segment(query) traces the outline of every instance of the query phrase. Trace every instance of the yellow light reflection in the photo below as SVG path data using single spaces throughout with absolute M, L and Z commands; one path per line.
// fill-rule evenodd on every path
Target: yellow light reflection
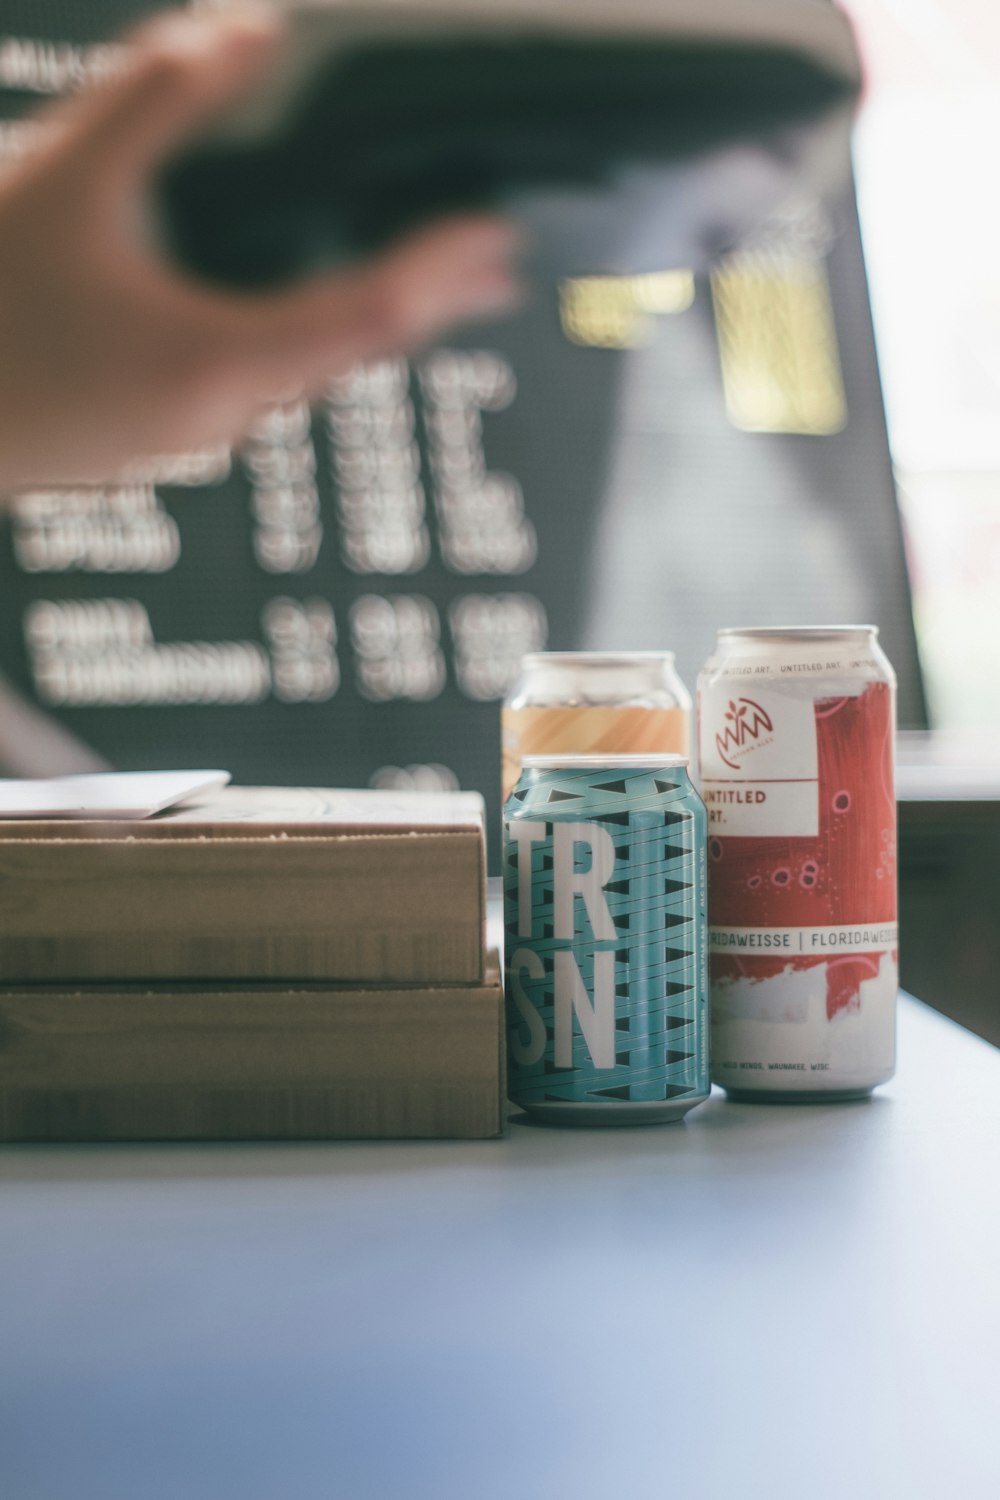
M 822 260 L 797 257 L 782 251 L 764 250 L 739 253 L 710 275 L 727 413 L 731 422 L 741 430 L 828 436 L 845 428 L 848 414 L 828 280 Z
M 692 305 L 695 293 L 694 276 L 689 270 L 671 270 L 627 277 L 599 276 L 575 278 L 562 282 L 559 290 L 561 324 L 567 337 L 573 342 L 584 346 L 613 349 L 634 348 L 648 342 L 653 334 L 652 316 L 681 313 Z

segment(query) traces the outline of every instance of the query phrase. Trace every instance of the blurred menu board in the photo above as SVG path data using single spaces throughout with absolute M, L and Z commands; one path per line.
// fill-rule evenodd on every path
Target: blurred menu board
M 690 686 L 719 624 L 874 620 L 900 675 L 902 720 L 920 725 L 924 710 L 852 194 L 831 208 L 800 200 L 705 277 L 677 267 L 637 278 L 587 277 L 535 288 L 526 309 L 502 326 L 476 329 L 410 360 L 388 360 L 334 380 L 312 411 L 297 403 L 269 410 L 235 451 L 193 452 L 138 468 L 118 486 L 30 491 L 11 502 L 0 552 L 0 664 L 10 702 L 36 704 L 60 730 L 54 769 L 79 769 L 99 758 L 126 770 L 214 763 L 243 783 L 478 787 L 498 814 L 499 704 L 525 651 L 545 648 L 673 649 Z M 31 111 L 108 65 L 107 39 L 149 7 L 126 0 L 0 0 L 0 144 L 8 154 L 30 148 Z

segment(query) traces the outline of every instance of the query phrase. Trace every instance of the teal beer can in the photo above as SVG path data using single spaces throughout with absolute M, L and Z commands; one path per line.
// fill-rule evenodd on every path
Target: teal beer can
M 527 1112 L 555 1123 L 604 1124 L 650 1123 L 677 1120 L 708 1095 L 707 817 L 683 756 L 615 754 L 525 756 L 522 774 L 504 809 L 505 955 L 509 1096 Z

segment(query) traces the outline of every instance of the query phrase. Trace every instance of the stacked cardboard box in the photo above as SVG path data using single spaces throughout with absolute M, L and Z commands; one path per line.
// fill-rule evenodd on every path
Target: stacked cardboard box
M 503 1127 L 503 1016 L 498 966 L 485 952 L 485 870 L 482 802 L 475 795 L 228 788 L 142 823 L 88 821 L 0 822 L 0 1140 L 304 1138 L 497 1135 Z

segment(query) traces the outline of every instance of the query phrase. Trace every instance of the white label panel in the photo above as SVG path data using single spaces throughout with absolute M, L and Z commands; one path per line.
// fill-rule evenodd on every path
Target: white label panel
M 729 684 L 701 692 L 699 733 L 703 794 L 709 814 L 709 828 L 714 834 L 747 837 L 815 837 L 818 833 L 818 770 L 815 716 L 811 698 L 793 697 L 755 685 L 745 688 Z
M 720 836 L 763 837 L 806 837 L 818 834 L 818 782 L 814 779 L 799 781 L 749 782 L 704 781 L 702 793 L 708 812 L 710 833 Z
M 848 953 L 892 952 L 898 946 L 898 928 L 896 923 L 864 923 L 819 927 L 733 927 L 713 926 L 710 930 L 710 949 L 713 953 L 758 954 L 777 957 L 782 955 L 822 957 Z
M 762 681 L 786 681 L 796 678 L 824 678 L 828 677 L 870 679 L 874 676 L 872 655 L 863 651 L 835 649 L 831 652 L 818 647 L 813 651 L 785 651 L 763 660 L 758 656 L 727 656 L 723 659 L 712 657 L 704 670 L 711 675 L 713 682 L 726 678 L 731 688 L 743 683 L 752 693 L 754 685 Z M 843 683 L 838 690 L 843 691 Z

